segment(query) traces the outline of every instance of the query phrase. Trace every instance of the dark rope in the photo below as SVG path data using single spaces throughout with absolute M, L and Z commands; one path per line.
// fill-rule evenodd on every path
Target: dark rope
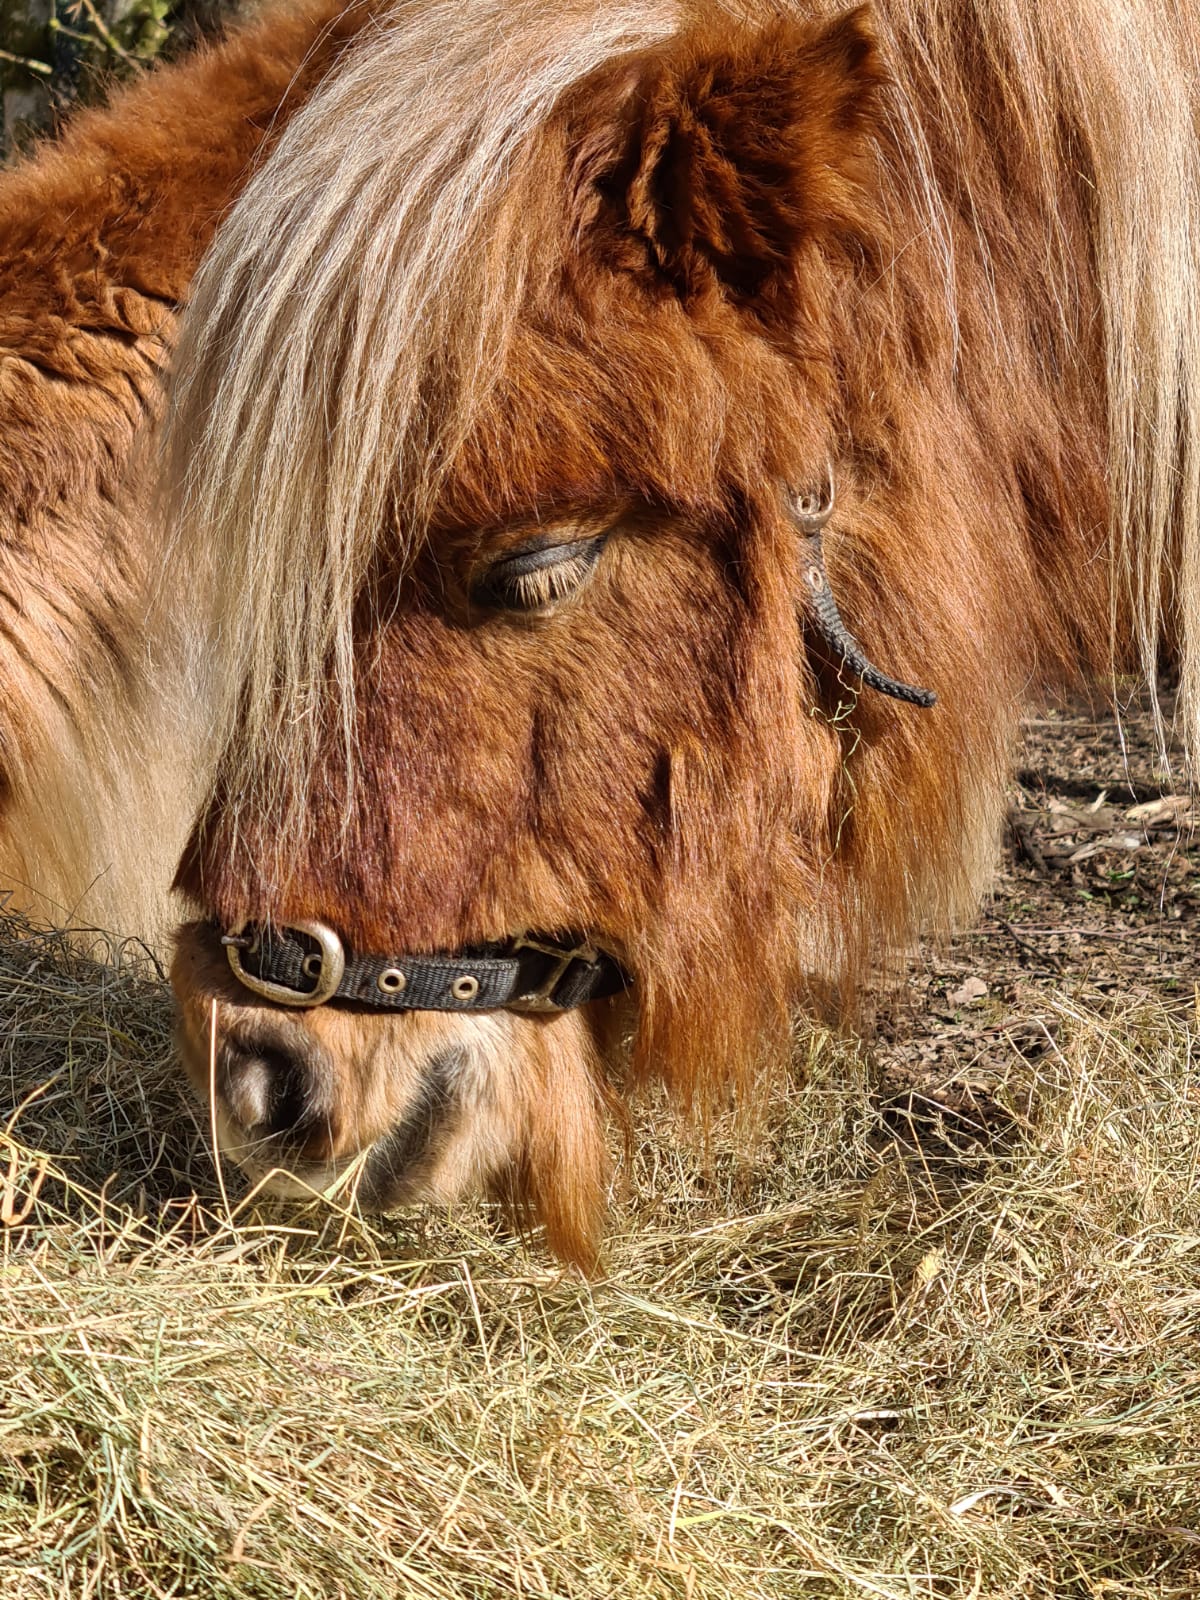
M 789 507 L 793 519 L 804 538 L 805 552 L 801 575 L 809 596 L 809 612 L 818 635 L 839 663 L 861 678 L 864 685 L 892 698 L 924 708 L 933 707 L 937 697 L 934 692 L 904 683 L 887 675 L 874 666 L 841 618 L 823 561 L 821 534 L 833 514 L 835 499 L 833 475 L 830 467 L 825 494 L 789 495 Z

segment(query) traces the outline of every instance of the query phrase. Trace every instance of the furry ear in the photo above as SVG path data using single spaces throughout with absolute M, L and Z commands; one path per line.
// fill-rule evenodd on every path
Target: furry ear
M 861 230 L 865 224 L 862 184 L 867 148 L 884 72 L 865 6 L 825 24 L 779 21 L 764 29 L 704 28 L 624 66 L 619 90 L 624 96 L 614 122 L 583 152 L 592 194 L 600 196 L 598 216 L 621 268 L 648 271 L 689 303 L 717 290 L 743 305 L 770 299 L 790 273 L 804 240 L 829 232 Z

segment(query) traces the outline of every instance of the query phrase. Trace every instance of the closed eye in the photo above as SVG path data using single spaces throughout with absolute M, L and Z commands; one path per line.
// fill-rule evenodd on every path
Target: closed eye
M 489 567 L 472 585 L 470 597 L 477 602 L 503 609 L 524 612 L 544 611 L 577 591 L 590 575 L 605 542 L 604 537 L 590 537 L 567 542 L 529 547 L 506 556 Z

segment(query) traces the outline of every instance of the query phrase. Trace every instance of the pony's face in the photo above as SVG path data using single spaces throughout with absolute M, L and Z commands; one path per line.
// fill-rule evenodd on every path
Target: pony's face
M 838 299 L 870 236 L 863 187 L 878 65 L 858 14 L 827 27 L 776 26 L 750 37 L 689 34 L 596 73 L 569 93 L 540 130 L 523 200 L 539 266 L 504 347 L 504 365 L 442 479 L 418 549 L 401 560 L 383 532 L 360 587 L 354 630 L 355 697 L 349 731 L 331 712 L 299 808 L 235 805 L 221 783 L 179 872 L 200 916 L 182 932 L 174 972 L 184 1057 L 197 1091 L 213 1100 L 223 1146 L 257 1176 L 286 1168 L 274 1186 L 322 1189 L 339 1180 L 368 1206 L 499 1189 L 532 1206 L 560 1254 L 587 1260 L 597 1228 L 606 1162 L 603 1109 L 615 1071 L 654 1072 L 689 1100 L 750 1076 L 763 1053 L 783 1038 L 798 974 L 796 910 L 817 930 L 829 908 L 829 842 L 840 823 L 838 730 L 812 712 L 817 676 L 798 627 L 803 544 L 785 492 L 821 484 L 830 451 Z M 345 953 L 402 973 L 407 958 L 445 955 L 450 986 L 455 958 L 502 957 L 522 940 L 591 946 L 628 977 L 628 994 L 569 1008 L 469 1004 L 402 1010 L 342 999 L 311 1007 L 282 1005 L 232 971 L 221 936 L 309 923 L 332 929 Z

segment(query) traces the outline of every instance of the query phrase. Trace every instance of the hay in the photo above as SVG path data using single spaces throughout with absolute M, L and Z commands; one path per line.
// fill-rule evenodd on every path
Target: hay
M 234 1174 L 222 1191 L 169 1059 L 170 1006 L 154 974 L 104 970 L 11 928 L 0 946 L 3 1070 L 13 1107 L 0 1148 L 0 1572 L 5 1600 L 107 1596 L 683 1598 L 1189 1596 L 1200 1591 L 1200 1087 L 1196 1018 L 1147 1003 L 1105 1020 L 1081 1001 L 1057 1001 L 1040 1053 L 1014 1043 L 1010 1069 L 981 1114 L 921 1121 L 887 1094 L 868 1059 L 827 1038 L 805 1039 L 811 1087 L 780 1096 L 761 1146 L 740 1154 L 726 1138 L 700 1163 L 651 1110 L 617 1216 L 605 1277 L 591 1286 L 556 1271 L 482 1211 L 366 1223 L 356 1217 L 240 1208 Z

